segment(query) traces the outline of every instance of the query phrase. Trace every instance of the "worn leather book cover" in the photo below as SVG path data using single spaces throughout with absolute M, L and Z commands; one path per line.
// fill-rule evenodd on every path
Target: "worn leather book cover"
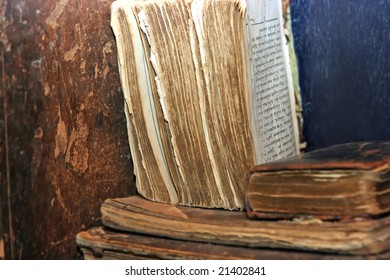
M 256 166 L 252 168 L 247 179 L 245 194 L 245 201 L 247 213 L 250 218 L 273 219 L 316 218 L 324 220 L 343 220 L 358 217 L 366 217 L 377 218 L 388 213 L 390 209 L 390 142 L 361 142 L 343 144 L 325 148 L 287 159 Z
M 127 196 L 135 193 L 135 188 L 132 159 L 128 146 L 120 86 L 115 38 L 109 25 L 111 0 L 49 1 L 1 0 L 0 5 L 0 176 L 0 237 L 0 259 L 3 251 L 4 259 L 42 260 L 51 259 L 76 259 L 80 256 L 74 243 L 74 235 L 98 219 L 101 201 L 109 197 Z M 8 274 L 2 271 L 1 278 L 6 279 Z
M 272 248 L 323 252 L 354 255 L 369 255 L 384 252 L 390 249 L 390 215 L 378 219 L 362 218 L 345 221 L 322 221 L 318 219 L 304 219 L 268 221 L 260 220 L 251 220 L 247 218 L 244 212 L 189 207 L 153 202 L 137 196 L 130 197 L 106 200 L 101 207 L 103 225 L 108 227 L 124 231 L 189 241 L 209 242 L 215 244 L 219 244 L 258 248 Z
M 201 242 L 185 241 L 147 235 L 137 234 L 114 230 L 104 227 L 95 227 L 85 231 L 81 232 L 76 236 L 76 241 L 80 249 L 83 253 L 84 259 L 98 260 L 119 259 L 127 260 L 146 259 L 161 259 L 176 260 L 180 259 L 195 260 L 199 259 L 204 260 L 208 259 L 223 260 L 245 260 L 249 259 L 264 260 L 307 260 L 311 259 L 315 260 L 358 259 L 390 259 L 390 251 L 383 254 L 364 256 L 360 256 L 320 253 L 316 252 L 308 252 L 292 250 L 284 250 L 260 248 L 254 248 L 224 245 Z

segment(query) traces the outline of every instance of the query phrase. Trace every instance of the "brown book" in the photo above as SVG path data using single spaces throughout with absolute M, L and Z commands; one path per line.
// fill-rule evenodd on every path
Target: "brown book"
M 259 249 L 198 242 L 178 240 L 152 236 L 130 233 L 112 230 L 104 227 L 96 227 L 79 233 L 76 238 L 76 242 L 83 253 L 84 259 L 90 259 L 94 260 L 105 259 L 122 259 L 126 260 L 145 259 L 163 259 L 176 260 L 180 259 L 203 260 L 209 259 L 224 260 L 245 260 L 249 259 L 266 260 L 306 260 L 311 259 L 320 260 L 325 259 L 329 260 L 336 259 L 390 259 L 390 251 L 383 254 L 364 256 L 359 256 L 321 253 L 290 250 L 264 249 L 266 248 Z
M 245 193 L 246 210 L 250 218 L 259 218 L 288 219 L 300 217 L 305 218 L 319 218 L 323 220 L 337 220 L 348 219 L 352 217 L 378 217 L 389 212 L 390 208 L 390 142 L 366 142 L 342 144 L 322 149 L 285 160 L 281 160 L 253 167 L 248 178 Z
M 299 150 L 298 132 L 291 75 L 289 67 L 288 51 L 283 30 L 280 1 L 240 0 L 117 0 L 112 4 L 111 25 L 116 36 L 120 74 L 125 103 L 130 148 L 134 162 L 134 169 L 138 193 L 150 200 L 183 205 L 213 208 L 243 209 L 243 188 L 245 175 L 250 166 L 261 163 L 297 154 Z
M 149 201 L 138 196 L 126 197 L 128 198 L 109 199 L 104 202 L 101 208 L 103 224 L 108 227 L 125 231 L 183 240 L 208 242 L 216 244 L 234 245 L 246 247 L 267 248 L 292 249 L 307 251 L 327 252 L 343 254 L 362 255 L 377 254 L 390 249 L 390 216 L 383 217 L 378 219 L 362 218 L 336 222 L 328 222 L 314 219 L 306 220 L 298 220 L 268 221 L 247 219 L 244 212 L 177 206 Z

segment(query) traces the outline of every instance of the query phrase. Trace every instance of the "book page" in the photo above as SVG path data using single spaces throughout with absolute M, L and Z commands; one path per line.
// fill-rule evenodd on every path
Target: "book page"
M 131 154 L 134 158 L 134 172 L 137 177 L 137 190 L 143 195 L 150 197 L 154 200 L 160 199 L 167 200 L 172 203 L 178 203 L 177 195 L 173 185 L 162 148 L 161 137 L 158 129 L 156 111 L 152 100 L 151 83 L 147 68 L 147 61 L 145 55 L 145 50 L 141 38 L 141 32 L 138 26 L 137 20 L 132 10 L 132 6 L 136 4 L 137 0 L 127 1 L 121 0 L 113 3 L 112 8 L 111 26 L 112 26 L 117 42 L 120 78 L 125 100 L 125 109 Z M 159 172 L 151 172 L 148 170 L 159 170 Z
M 249 47 L 249 67 L 251 94 L 250 98 L 251 114 L 251 124 L 255 147 L 256 155 L 256 164 L 267 162 L 296 155 L 299 151 L 298 131 L 296 118 L 292 79 L 290 71 L 287 45 L 283 30 L 283 22 L 281 5 L 281 1 L 267 0 L 247 0 L 247 39 Z

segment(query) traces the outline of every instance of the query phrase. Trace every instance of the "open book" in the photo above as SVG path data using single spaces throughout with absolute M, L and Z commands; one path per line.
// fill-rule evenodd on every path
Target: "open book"
M 133 159 L 137 190 L 141 195 L 150 200 L 185 205 L 231 209 L 243 209 L 243 187 L 245 176 L 252 165 L 295 155 L 299 152 L 297 126 L 287 48 L 282 26 L 281 1 L 260 0 L 118 0 L 112 4 L 111 24 L 116 37 L 122 89 L 124 94 L 130 148 Z

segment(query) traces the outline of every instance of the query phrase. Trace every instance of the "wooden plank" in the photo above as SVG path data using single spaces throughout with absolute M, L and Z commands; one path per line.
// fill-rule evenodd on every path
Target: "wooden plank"
M 79 257 L 75 244 L 75 236 L 78 231 L 91 225 L 100 218 L 99 207 L 105 198 L 134 193 L 132 165 L 127 140 L 125 120 L 123 112 L 123 101 L 118 73 L 115 42 L 109 23 L 111 1 L 100 0 L 92 1 L 85 0 L 77 1 L 62 0 L 58 1 L 45 1 L 5 0 L 0 5 L 0 43 L 1 75 L 0 114 L 1 180 L 1 187 L 2 222 L 4 226 L 6 258 L 75 258 Z

